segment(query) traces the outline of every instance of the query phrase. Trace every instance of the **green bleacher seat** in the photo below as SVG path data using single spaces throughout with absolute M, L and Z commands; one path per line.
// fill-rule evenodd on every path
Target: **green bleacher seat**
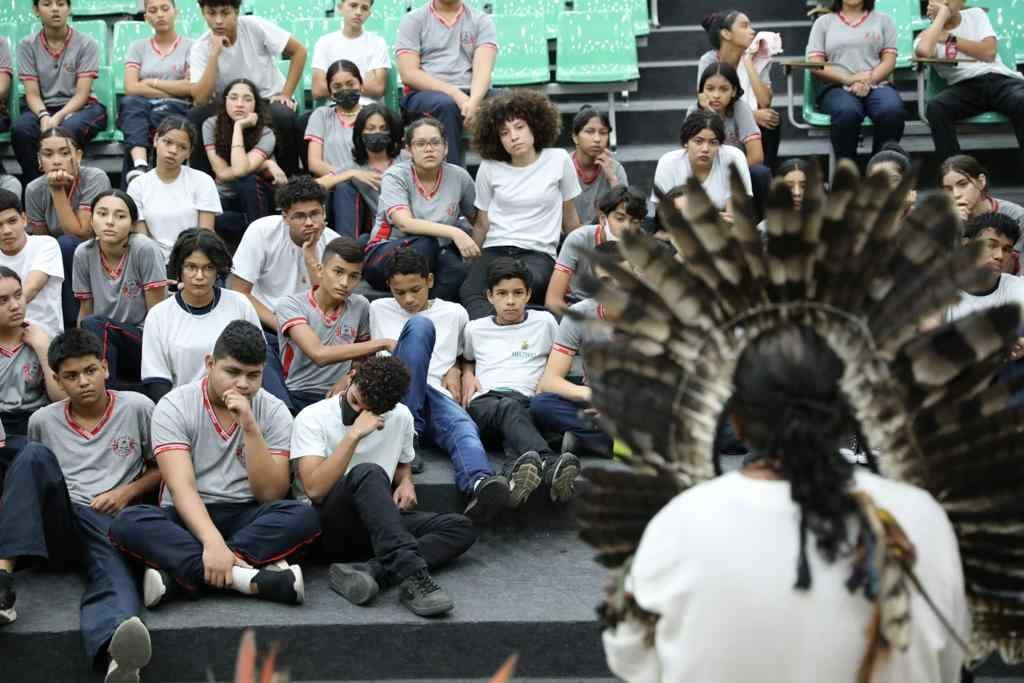
M 390 51 L 396 41 L 398 29 L 401 20 L 401 16 L 389 16 L 382 18 L 378 18 L 375 13 L 364 25 L 364 30 L 371 31 L 381 36 L 385 41 Z
M 71 26 L 76 30 L 93 38 L 99 44 L 100 62 L 101 66 L 110 64 L 109 38 L 109 31 L 106 22 L 102 20 L 73 21 Z
M 558 27 L 558 20 L 564 9 L 564 0 L 490 0 L 493 13 L 498 16 L 507 16 L 511 15 L 526 16 L 543 15 L 545 24 L 545 38 L 550 39 L 556 38 Z
M 947 85 L 945 81 L 935 70 L 933 66 L 929 66 L 925 73 L 926 84 L 925 93 L 925 101 L 929 101 L 939 94 Z M 993 111 L 983 113 L 958 122 L 964 124 L 998 124 L 1007 123 L 1008 119 L 1003 115 Z M 997 44 L 999 56 L 1005 64 L 1012 65 L 1015 58 L 1015 45 L 1013 39 L 1000 37 Z
M 113 70 L 114 90 L 115 95 L 123 95 L 125 91 L 124 66 L 126 54 L 130 45 L 137 40 L 153 37 L 153 30 L 146 22 L 134 21 L 122 21 L 115 24 L 111 60 Z
M 567 4 L 571 4 L 573 10 L 590 12 L 603 11 L 626 12 L 632 17 L 634 33 L 637 36 L 645 36 L 650 34 L 650 27 L 648 0 L 567 0 Z
M 177 23 L 177 29 L 179 34 L 193 39 L 194 40 L 199 38 L 208 31 L 208 27 L 204 18 L 200 15 L 184 20 L 179 19 Z
M 307 109 L 303 90 L 303 82 L 301 79 L 293 96 L 297 104 L 297 113 L 301 113 Z M 291 60 L 278 60 L 277 67 L 282 74 L 286 79 L 290 68 Z
M 920 18 L 919 0 L 876 0 L 875 11 L 888 14 L 893 20 L 897 33 L 897 52 L 896 69 L 906 69 L 911 67 L 913 56 L 913 46 L 914 30 Z
M 372 11 L 369 22 L 377 22 L 382 20 L 399 18 L 409 11 L 411 6 L 408 0 L 376 0 L 373 4 Z M 366 28 L 370 28 L 367 24 Z
M 637 48 L 630 15 L 612 12 L 587 12 L 565 11 L 560 16 L 558 26 L 556 60 L 556 80 L 560 82 L 615 82 L 639 79 Z
M 72 4 L 72 13 L 73 17 L 136 14 L 139 10 L 139 6 L 137 0 L 75 0 Z
M 542 14 L 534 15 L 516 15 L 498 16 L 494 18 L 500 49 L 498 53 L 492 79 L 493 86 L 509 86 L 548 82 L 550 78 L 549 56 L 546 36 L 536 29 L 544 19 Z
M 399 79 L 397 66 L 392 58 L 391 68 L 388 71 L 388 78 L 383 98 L 383 102 L 392 112 L 401 112 L 400 105 L 402 94 L 402 85 Z
M 988 12 L 989 19 L 994 29 L 1000 36 L 1004 36 L 1013 41 L 1015 48 L 1014 64 L 1024 64 L 1024 0 L 978 0 L 978 2 L 972 2 L 971 5 L 984 7 Z
M 107 125 L 105 130 L 100 132 L 93 140 L 97 142 L 119 142 L 123 140 L 123 135 L 117 128 L 117 104 L 113 86 L 112 67 L 108 65 L 101 65 L 97 77 L 92 83 L 93 96 L 106 107 L 107 115 Z
M 324 18 L 326 14 L 322 4 L 291 0 L 246 0 L 245 8 L 246 13 L 255 15 L 277 23 L 287 19 Z
M 810 69 L 804 69 L 804 81 L 802 115 L 805 122 L 815 127 L 829 127 L 831 119 L 829 115 L 824 113 L 817 109 L 817 98 L 824 84 L 818 79 L 813 77 Z M 873 121 L 866 116 L 863 122 L 863 126 L 873 126 Z
M 34 21 L 38 26 L 38 21 L 32 13 L 32 4 L 31 0 L 0 0 L 0 23 L 11 24 L 20 23 L 26 21 Z

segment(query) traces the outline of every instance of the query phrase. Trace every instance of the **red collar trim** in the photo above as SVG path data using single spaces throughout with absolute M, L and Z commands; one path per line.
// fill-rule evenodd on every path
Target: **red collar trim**
M 71 40 L 75 30 L 69 26 L 67 35 L 57 51 L 53 51 L 45 38 L 45 30 L 41 29 L 39 32 L 39 37 L 40 43 L 47 52 L 54 58 L 59 58 Z
M 998 212 L 999 206 L 999 202 L 995 199 L 991 197 L 988 197 L 988 201 L 989 201 L 992 212 Z
M 238 426 L 237 420 L 229 430 L 225 430 L 221 424 L 214 410 L 209 397 L 208 388 L 208 378 L 202 379 L 202 389 L 204 408 L 215 429 L 222 440 L 228 440 L 234 434 Z
M 436 12 L 433 0 L 431 0 L 429 7 L 431 13 L 442 25 L 451 30 L 459 21 L 465 13 L 465 4 L 460 5 L 460 8 L 454 19 L 450 23 L 445 21 L 443 17 Z
M 870 11 L 865 12 L 861 17 L 861 18 L 854 23 L 850 23 L 850 21 L 845 17 L 841 11 L 836 13 L 839 20 L 851 28 L 855 28 L 859 26 L 865 22 L 872 12 Z
M 14 348 L 9 349 L 0 345 L 0 355 L 2 355 L 9 358 L 15 356 L 21 349 L 24 345 L 23 341 L 22 343 L 17 344 Z
M 417 192 L 426 199 L 432 199 L 436 195 L 440 188 L 443 180 L 443 173 L 444 167 L 443 164 L 439 167 L 437 178 L 434 186 L 431 190 L 427 190 L 420 181 L 415 169 L 415 165 L 411 165 L 412 174 Z
M 590 185 L 595 181 L 601 172 L 600 167 L 595 164 L 595 168 L 592 172 L 588 171 L 581 166 L 577 158 L 576 152 L 574 151 L 571 156 L 574 167 L 579 178 L 583 184 Z
M 127 247 L 120 260 L 120 261 L 114 269 L 109 269 L 107 261 L 103 254 L 102 249 L 97 238 L 97 242 L 96 246 L 99 251 L 101 264 L 105 274 L 109 279 L 116 280 L 123 275 L 127 260 L 129 251 Z
M 165 53 L 161 51 L 157 42 L 156 43 L 155 36 L 150 40 L 151 49 L 162 58 L 166 58 L 174 53 L 178 47 L 182 39 L 181 36 L 177 36 L 175 40 L 168 51 Z
M 68 426 L 85 439 L 91 439 L 101 432 L 111 417 L 116 400 L 116 395 L 108 389 L 106 393 L 108 397 L 108 405 L 100 421 L 90 431 L 80 425 L 73 419 L 70 408 L 70 400 L 65 401 L 64 406 L 64 413 Z
M 317 286 L 308 291 L 308 303 L 316 310 L 328 325 L 333 325 L 338 319 L 341 313 L 344 308 L 344 304 L 338 308 L 337 312 L 331 314 L 321 309 L 314 295 L 319 286 Z

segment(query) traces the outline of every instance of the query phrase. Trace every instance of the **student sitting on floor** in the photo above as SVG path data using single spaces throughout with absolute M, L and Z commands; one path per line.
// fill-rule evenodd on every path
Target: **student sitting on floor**
M 150 423 L 155 405 L 139 393 L 105 390 L 107 373 L 99 339 L 85 330 L 73 329 L 54 338 L 49 350 L 50 369 L 69 398 L 36 411 L 29 422 L 29 442 L 9 468 L 0 508 L 0 625 L 16 620 L 13 569 L 34 566 L 59 571 L 78 571 L 88 578 L 82 599 L 80 625 L 86 652 L 96 670 L 106 672 L 106 683 L 138 681 L 138 670 L 149 662 L 151 649 L 149 633 L 140 620 L 139 590 L 135 575 L 126 558 L 111 545 L 108 534 L 114 518 L 124 507 L 157 490 L 161 472 L 152 466 Z M 39 616 L 31 613 L 22 615 L 28 622 Z
M 75 253 L 73 280 L 74 293 L 79 302 L 79 326 L 91 332 L 101 340 L 111 386 L 120 382 L 139 383 L 140 373 L 142 350 L 143 323 L 150 309 L 166 298 L 167 276 L 162 252 L 156 242 L 144 235 L 133 232 L 137 217 L 137 210 L 132 199 L 124 191 L 111 189 L 101 193 L 92 204 L 92 222 L 95 238 L 80 244 Z
M 17 273 L 24 283 L 24 295 L 25 317 L 43 329 L 48 336 L 54 336 L 64 328 L 62 317 L 61 290 L 65 274 L 59 245 L 55 239 L 48 235 L 26 234 L 27 220 L 19 197 L 11 192 L 0 189 L 0 266 L 5 266 Z
M 393 353 L 409 367 L 411 382 L 403 402 L 412 413 L 417 436 L 432 441 L 451 458 L 455 471 L 455 483 L 460 493 L 471 500 L 464 513 L 476 522 L 486 521 L 509 505 L 510 483 L 506 477 L 494 474 L 474 423 L 461 404 L 462 384 L 458 360 L 462 353 L 462 335 L 469 318 L 466 309 L 455 303 L 428 297 L 434 279 L 424 257 L 412 248 L 395 252 L 392 257 L 388 282 L 393 298 L 378 299 L 370 305 L 371 339 L 399 340 Z M 525 470 L 510 472 L 513 487 L 519 487 L 518 479 L 531 474 Z
M 505 453 L 514 459 L 513 471 L 529 473 L 519 479 L 525 483 L 512 488 L 511 504 L 516 507 L 526 500 L 543 480 L 554 503 L 564 502 L 571 499 L 580 465 L 577 457 L 568 451 L 556 456 L 530 418 L 530 400 L 534 395 L 557 332 L 557 323 L 549 311 L 525 310 L 531 295 L 532 276 L 526 265 L 518 259 L 503 257 L 494 260 L 488 268 L 487 297 L 496 312 L 494 316 L 478 319 L 467 324 L 464 333 L 464 359 L 462 378 L 462 401 L 483 435 L 494 435 L 501 439 Z
M 594 278 L 588 260 L 582 256 L 586 250 L 591 250 L 604 243 L 617 241 L 624 230 L 639 230 L 647 211 L 646 198 L 634 188 L 621 185 L 613 188 L 597 199 L 597 225 L 585 225 L 573 231 L 563 241 L 545 297 L 545 307 L 557 315 L 561 314 L 569 304 L 575 303 L 594 295 L 588 283 Z
M 281 299 L 276 311 L 281 342 L 281 362 L 285 382 L 295 411 L 342 391 L 355 360 L 382 351 L 394 351 L 395 341 L 390 339 L 370 340 L 369 303 L 365 297 L 354 292 L 361 279 L 363 249 L 354 239 L 337 237 L 325 246 L 320 272 L 320 284 L 307 291 Z
M 194 596 L 206 587 L 234 589 L 240 593 L 286 604 L 300 604 L 304 598 L 303 575 L 298 565 L 270 568 L 315 539 L 320 533 L 318 516 L 312 508 L 297 501 L 283 500 L 290 488 L 289 452 L 293 420 L 284 404 L 260 388 L 267 348 L 258 326 L 238 319 L 227 326 L 206 358 L 207 376 L 172 391 L 162 399 L 152 415 L 152 444 L 164 483 L 159 505 L 137 505 L 120 512 L 110 529 L 111 541 L 146 564 L 143 591 L 146 608 L 154 608 L 179 588 Z
M 410 464 L 414 456 L 414 430 L 412 414 L 399 402 L 408 389 L 410 373 L 397 358 L 372 358 L 360 364 L 346 392 L 320 401 L 303 410 L 296 419 L 290 456 L 296 463 L 296 498 L 310 498 L 318 512 L 323 533 L 313 552 L 324 561 L 336 563 L 330 566 L 330 587 L 355 605 L 367 604 L 383 587 L 398 586 L 400 602 L 417 615 L 427 617 L 447 613 L 455 607 L 449 595 L 432 579 L 430 571 L 462 555 L 475 542 L 477 533 L 469 519 L 461 515 L 413 511 L 417 501 Z

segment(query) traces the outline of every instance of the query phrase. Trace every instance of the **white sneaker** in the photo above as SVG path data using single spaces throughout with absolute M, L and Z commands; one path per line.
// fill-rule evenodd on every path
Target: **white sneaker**
M 143 604 L 148 608 L 156 607 L 161 602 L 168 591 L 168 582 L 170 578 L 166 573 L 151 567 L 146 567 L 143 578 Z
M 120 624 L 111 639 L 108 649 L 111 660 L 105 679 L 105 683 L 138 683 L 140 679 L 139 671 L 150 662 L 152 651 L 150 636 L 147 628 L 138 617 L 131 617 Z

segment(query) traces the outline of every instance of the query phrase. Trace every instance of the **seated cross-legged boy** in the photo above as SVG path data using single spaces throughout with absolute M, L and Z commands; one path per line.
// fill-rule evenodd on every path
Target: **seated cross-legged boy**
M 428 295 L 434 281 L 426 259 L 414 249 L 405 249 L 393 253 L 387 282 L 394 298 L 377 299 L 370 306 L 371 339 L 398 339 L 394 354 L 409 368 L 411 377 L 409 389 L 403 401 L 413 415 L 416 434 L 432 441 L 449 455 L 455 468 L 456 487 L 471 500 L 464 513 L 475 521 L 486 521 L 509 505 L 510 484 L 508 479 L 493 472 L 475 424 L 461 404 L 461 371 L 457 363 L 462 351 L 462 333 L 468 321 L 468 313 L 461 305 L 439 299 L 429 299 Z M 530 474 L 524 471 L 511 473 L 514 487 L 518 477 Z
M 308 406 L 340 391 L 354 359 L 384 351 L 394 351 L 395 341 L 387 338 L 370 341 L 369 302 L 363 295 L 353 293 L 361 280 L 363 248 L 352 238 L 336 238 L 326 245 L 320 270 L 320 286 L 280 300 L 276 310 L 279 333 L 282 337 L 281 358 L 284 379 L 294 410 L 299 411 Z
M 399 586 L 399 600 L 415 614 L 426 617 L 446 613 L 455 607 L 449 595 L 432 579 L 429 571 L 459 556 L 474 543 L 477 535 L 470 519 L 461 515 L 412 511 L 417 502 L 410 465 L 414 455 L 413 415 L 399 402 L 409 387 L 409 372 L 397 358 L 374 357 L 360 364 L 347 391 L 309 406 L 296 418 L 290 457 L 297 463 L 296 498 L 309 498 L 319 513 L 323 532 L 315 551 L 323 560 L 331 562 L 330 587 L 357 606 L 368 603 L 383 587 Z
M 73 329 L 54 338 L 49 350 L 50 368 L 69 398 L 38 410 L 29 421 L 29 441 L 12 464 L 0 504 L 0 625 L 16 619 L 14 569 L 37 566 L 59 571 L 79 571 L 88 578 L 82 598 L 80 624 L 86 652 L 97 670 L 106 671 L 106 683 L 138 681 L 138 670 L 149 662 L 151 651 L 149 633 L 139 618 L 139 589 L 131 565 L 107 538 L 114 516 L 126 506 L 158 488 L 161 473 L 152 466 L 150 427 L 154 404 L 143 394 L 105 390 L 107 373 L 99 339 L 85 330 Z M 30 622 L 36 615 L 23 612 L 22 617 Z
M 555 455 L 530 417 L 530 401 L 535 392 L 557 332 L 557 323 L 549 311 L 525 310 L 531 295 L 532 275 L 523 261 L 501 256 L 488 267 L 488 299 L 496 311 L 496 315 L 471 321 L 464 331 L 464 362 L 462 377 L 462 398 L 468 412 L 485 436 L 494 435 L 501 439 L 505 452 L 514 458 L 513 469 L 530 471 L 534 475 L 512 489 L 512 505 L 519 506 L 543 482 L 547 485 L 552 502 L 565 502 L 572 497 L 575 479 L 580 467 L 578 458 L 570 452 Z
M 173 390 L 161 399 L 152 417 L 153 450 L 163 479 L 160 506 L 138 505 L 122 511 L 110 529 L 112 542 L 147 565 L 143 588 L 145 606 L 154 607 L 178 587 L 195 596 L 203 587 L 224 588 L 286 604 L 300 604 L 304 598 L 303 575 L 298 565 L 281 568 L 281 562 L 319 535 L 318 514 L 308 506 L 284 498 L 290 487 L 289 450 L 293 420 L 284 404 L 259 387 L 267 348 L 260 329 L 250 322 L 238 320 L 227 324 L 206 361 L 208 376 Z

